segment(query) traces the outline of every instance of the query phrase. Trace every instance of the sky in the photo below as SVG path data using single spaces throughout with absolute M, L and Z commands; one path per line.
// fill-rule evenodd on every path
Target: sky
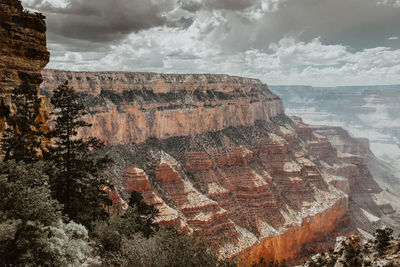
M 400 0 L 22 0 L 24 8 L 41 12 L 46 16 L 48 48 L 52 55 L 47 68 L 87 71 L 144 71 L 170 73 L 221 73 L 258 78 L 271 85 L 306 85 L 323 86 L 400 84 Z

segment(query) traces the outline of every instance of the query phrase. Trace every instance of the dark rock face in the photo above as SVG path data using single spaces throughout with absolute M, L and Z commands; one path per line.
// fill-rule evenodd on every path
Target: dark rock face
M 14 0 L 0 0 L 0 99 L 3 105 L 10 105 L 11 98 L 10 93 L 23 82 L 36 87 L 39 95 L 39 87 L 42 81 L 41 71 L 46 66 L 49 61 L 49 53 L 46 47 L 46 27 L 43 14 L 31 14 L 23 10 L 20 1 Z M 5 129 L 5 125 L 4 118 L 0 118 L 0 129 Z M 41 116 L 43 121 L 48 117 L 44 108 Z
M 49 53 L 46 47 L 46 26 L 44 20 L 44 16 L 40 14 L 31 14 L 23 10 L 20 1 L 12 0 L 0 0 L 0 78 L 0 93 L 4 95 L 8 93 L 19 85 L 23 80 L 35 85 L 39 90 L 39 86 L 42 81 L 41 71 L 47 64 L 49 60 Z

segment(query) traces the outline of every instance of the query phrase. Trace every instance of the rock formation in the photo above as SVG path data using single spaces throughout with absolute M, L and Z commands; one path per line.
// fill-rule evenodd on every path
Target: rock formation
M 36 13 L 34 14 L 24 11 L 20 1 L 10 0 L 0 0 L 0 93 L 1 105 L 9 105 L 11 100 L 10 96 L 11 92 L 23 82 L 30 84 L 36 87 L 39 94 L 39 87 L 42 81 L 41 71 L 46 66 L 49 61 L 49 53 L 46 47 L 46 26 L 43 15 Z M 4 129 L 5 125 L 4 118 L 0 118 L 0 129 Z M 43 109 L 42 116 L 47 117 Z
M 44 16 L 38 13 L 32 14 L 26 11 L 24 11 L 20 1 L 8 0 L 0 0 L 0 78 L 0 82 L 1 94 L 5 94 L 9 93 L 20 84 L 24 80 L 34 85 L 39 89 L 39 86 L 42 81 L 41 71 L 47 64 L 49 60 L 49 53 L 46 47 L 46 26 L 44 20 Z
M 390 229 L 386 229 L 375 233 L 374 237 L 369 235 L 368 240 L 360 238 L 358 235 L 353 235 L 349 237 L 345 237 L 341 236 L 337 238 L 335 246 L 331 248 L 328 252 L 316 254 L 309 260 L 302 265 L 303 267 L 319 266 L 333 266 L 342 267 L 351 265 L 352 266 L 370 266 L 374 267 L 383 266 L 400 266 L 400 239 L 394 235 L 391 235 Z
M 269 91 L 259 80 L 223 75 L 168 75 L 149 73 L 120 73 L 106 72 L 102 73 L 68 72 L 45 70 L 42 88 L 44 92 L 50 91 L 63 82 L 68 81 L 69 85 L 78 90 L 87 106 L 89 112 L 88 121 L 94 125 L 89 132 L 81 133 L 85 135 L 93 135 L 101 139 L 110 145 L 132 143 L 141 143 L 151 137 L 163 139 L 176 136 L 188 136 L 226 129 L 231 126 L 252 126 L 256 120 L 267 119 L 285 113 L 280 99 Z
M 362 237 L 365 232 L 373 233 L 376 229 L 388 226 L 398 232 L 400 229 L 399 225 L 400 219 L 400 200 L 391 190 L 387 189 L 383 190 L 380 185 L 382 179 L 378 176 L 385 175 L 385 173 L 394 174 L 381 161 L 377 159 L 370 149 L 368 140 L 363 138 L 353 138 L 346 131 L 339 127 L 319 126 L 311 126 L 314 132 L 327 138 L 327 139 L 337 151 L 337 155 L 345 164 L 342 166 L 334 166 L 328 170 L 333 175 L 340 178 L 332 181 L 335 186 L 343 189 L 351 196 L 351 200 L 350 204 L 353 223 L 358 229 Z M 381 173 L 375 173 L 377 168 Z M 341 177 L 347 177 L 343 180 Z

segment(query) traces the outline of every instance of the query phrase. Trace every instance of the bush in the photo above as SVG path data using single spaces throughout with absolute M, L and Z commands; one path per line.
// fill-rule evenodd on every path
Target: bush
M 136 235 L 131 239 L 127 240 L 123 240 L 122 250 L 123 260 L 121 263 L 122 266 L 194 266 L 228 266 L 232 264 L 219 260 L 217 255 L 197 236 L 190 236 L 171 230 L 160 230 L 153 236 L 147 239 L 140 235 Z
M 72 222 L 65 224 L 60 212 L 61 206 L 57 201 L 51 198 L 48 183 L 48 177 L 44 175 L 45 163 L 40 161 L 33 164 L 27 164 L 11 160 L 6 162 L 0 162 L 0 262 L 6 266 L 48 266 L 63 265 L 80 266 L 85 257 L 89 254 L 87 239 L 87 232 L 85 228 Z

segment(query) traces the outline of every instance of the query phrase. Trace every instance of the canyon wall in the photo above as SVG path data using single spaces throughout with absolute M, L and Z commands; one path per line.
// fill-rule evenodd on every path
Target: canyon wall
M 400 105 L 397 103 L 400 98 L 400 85 L 390 85 L 386 86 L 380 85 L 376 86 L 321 87 L 299 86 L 273 86 L 272 91 L 278 94 L 282 98 L 287 113 L 301 117 L 308 124 L 336 126 L 341 126 L 353 136 L 368 138 L 370 144 L 371 150 L 380 162 L 374 162 L 370 165 L 370 169 L 382 188 L 389 189 L 394 194 L 400 197 L 400 122 L 398 115 L 400 112 Z
M 146 73 L 123 73 L 107 72 L 99 73 L 77 72 L 65 72 L 46 69 L 43 73 L 44 81 L 42 88 L 43 92 L 49 92 L 65 81 L 72 87 L 78 90 L 85 102 L 89 112 L 87 120 L 94 125 L 89 131 L 81 133 L 84 136 L 93 135 L 101 139 L 110 145 L 142 142 L 151 137 L 163 139 L 176 136 L 187 136 L 220 130 L 233 126 L 252 126 L 256 120 L 266 119 L 284 113 L 282 102 L 277 96 L 271 93 L 267 87 L 258 80 L 224 75 L 185 75 Z
M 395 230 L 395 232 L 400 232 L 400 200 L 396 192 L 397 183 L 388 179 L 397 174 L 395 170 L 380 160 L 371 152 L 368 139 L 362 138 L 355 138 L 350 136 L 350 134 L 340 127 L 324 126 L 311 126 L 314 132 L 327 138 L 332 145 L 337 151 L 338 157 L 346 164 L 342 166 L 335 166 L 330 169 L 330 173 L 337 176 L 343 176 L 347 178 L 346 185 L 348 191 L 351 198 L 350 206 L 353 224 L 359 228 L 359 233 L 367 232 L 372 233 L 378 228 L 386 227 L 387 226 Z M 337 181 L 336 186 L 343 186 L 343 182 Z M 390 187 L 384 186 L 388 183 Z
M 303 219 L 302 223 L 291 228 L 280 235 L 272 236 L 266 238 L 259 243 L 246 250 L 247 253 L 243 253 L 241 260 L 245 265 L 249 265 L 254 262 L 259 262 L 260 254 L 266 259 L 274 259 L 280 261 L 296 258 L 298 262 L 311 253 L 329 249 L 337 233 L 338 225 L 342 228 L 345 228 L 344 225 L 351 222 L 348 217 L 347 210 L 348 205 L 347 198 L 343 200 L 336 202 L 333 206 L 322 212 L 308 218 Z

